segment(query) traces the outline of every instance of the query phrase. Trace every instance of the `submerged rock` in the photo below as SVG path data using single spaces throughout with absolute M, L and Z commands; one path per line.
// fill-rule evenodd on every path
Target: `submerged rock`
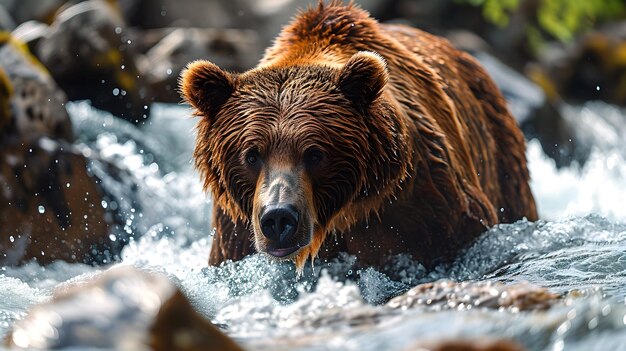
M 139 123 L 148 118 L 151 99 L 149 88 L 141 76 L 136 64 L 136 54 L 131 41 L 125 37 L 125 24 L 123 19 L 113 6 L 103 0 L 90 0 L 70 7 L 58 14 L 45 37 L 41 39 L 35 51 L 36 55 L 50 71 L 54 78 L 67 94 L 70 100 L 90 99 L 93 106 L 110 112 L 133 123 Z
M 437 282 L 421 284 L 413 288 L 404 294 L 389 301 L 386 306 L 396 309 L 400 308 L 404 309 L 423 306 L 437 310 L 454 309 L 458 310 L 478 308 L 503 309 L 518 311 L 539 310 L 545 310 L 560 301 L 561 296 L 551 292 L 547 289 L 524 283 L 512 285 L 506 285 L 502 283 L 489 281 L 467 282 L 455 282 L 442 280 Z
M 51 301 L 33 307 L 25 318 L 15 323 L 6 340 L 8 346 L 21 349 L 97 348 L 137 350 L 173 351 L 184 350 L 242 350 L 238 345 L 195 311 L 181 292 L 164 276 L 141 271 L 128 267 L 121 267 L 110 270 L 87 281 L 80 281 L 59 289 Z
M 406 349 L 406 351 L 412 350 L 427 351 L 521 351 L 525 350 L 523 347 L 510 341 L 496 341 L 474 340 L 459 340 L 457 341 L 446 341 L 419 343 Z

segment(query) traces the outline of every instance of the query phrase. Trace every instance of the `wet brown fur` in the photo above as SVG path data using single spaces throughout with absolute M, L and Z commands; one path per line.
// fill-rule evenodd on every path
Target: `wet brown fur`
M 192 62 L 182 76 L 181 85 L 184 98 L 191 103 L 200 119 L 194 157 L 206 190 L 213 194 L 216 232 L 209 263 L 218 264 L 228 259 L 237 260 L 254 251 L 253 222 L 263 169 L 255 171 L 245 166 L 245 154 L 253 149 L 266 158 L 266 164 L 286 164 L 307 185 L 303 192 L 314 226 L 314 234 L 309 245 L 294 258 L 300 269 L 309 257 L 334 255 L 338 251 L 346 251 L 368 264 L 381 264 L 388 255 L 407 253 L 427 264 L 440 260 L 448 260 L 490 226 L 523 218 L 535 220 L 537 216 L 525 160 L 525 141 L 497 88 L 484 70 L 471 56 L 452 47 L 446 40 L 406 26 L 380 24 L 355 5 L 334 1 L 300 13 L 282 32 L 256 68 L 239 75 L 226 73 L 206 61 Z M 326 157 L 321 170 L 310 172 L 301 166 L 302 152 L 313 146 L 324 151 Z M 363 84 L 341 86 L 342 75 L 361 72 Z

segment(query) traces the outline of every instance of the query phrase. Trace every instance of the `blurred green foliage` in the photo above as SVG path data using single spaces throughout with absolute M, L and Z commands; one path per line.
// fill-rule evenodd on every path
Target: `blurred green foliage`
M 540 40 L 540 29 L 551 36 L 562 41 L 570 41 L 578 34 L 593 27 L 595 23 L 622 18 L 626 17 L 626 6 L 623 0 L 456 0 L 462 3 L 466 3 L 476 6 L 481 6 L 486 20 L 502 28 L 508 25 L 510 15 L 519 8 L 522 2 L 531 2 L 536 5 L 529 7 L 537 10 L 532 19 L 540 28 L 535 27 L 535 24 L 531 24 L 528 32 L 530 41 Z
M 486 20 L 498 26 L 503 27 L 508 26 L 509 17 L 509 13 L 517 9 L 520 0 L 457 0 L 461 3 L 468 3 L 475 6 L 482 6 L 483 14 Z
M 542 0 L 537 15 L 537 20 L 542 29 L 561 41 L 569 41 L 577 34 L 593 27 L 596 22 L 620 18 L 624 15 L 625 6 L 623 0 Z

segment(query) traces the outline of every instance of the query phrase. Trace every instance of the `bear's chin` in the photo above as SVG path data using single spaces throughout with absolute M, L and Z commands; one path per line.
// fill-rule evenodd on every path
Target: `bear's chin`
M 324 240 L 325 235 L 317 235 L 313 234 L 309 243 L 305 245 L 300 245 L 288 248 L 275 249 L 273 250 L 267 247 L 258 247 L 258 241 L 257 244 L 257 251 L 263 254 L 270 259 L 274 261 L 286 261 L 290 260 L 294 262 L 296 270 L 298 276 L 302 275 L 306 262 L 310 259 L 313 261 L 317 256 Z M 277 250 L 282 250 L 274 253 L 278 253 L 278 255 L 273 254 L 272 252 Z M 294 251 L 289 252 L 290 250 Z
M 279 256 L 272 252 L 276 250 L 259 250 L 263 255 L 269 259 L 276 262 L 293 261 L 295 265 L 297 275 L 300 276 L 302 275 L 306 261 L 310 258 L 313 260 L 315 256 L 311 257 L 311 249 L 310 244 L 306 246 L 300 247 L 299 246 L 290 248 L 282 249 L 277 249 L 280 250 L 294 250 L 289 253 L 287 253 L 281 256 L 279 251 Z

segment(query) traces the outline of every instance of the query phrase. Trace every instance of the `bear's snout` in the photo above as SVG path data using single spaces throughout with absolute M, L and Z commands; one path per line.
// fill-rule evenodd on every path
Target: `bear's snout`
M 304 201 L 307 197 L 303 190 L 305 182 L 299 172 L 292 166 L 277 167 L 272 162 L 268 162 L 267 168 L 261 172 L 260 183 L 265 185 L 257 193 L 253 213 L 253 224 L 255 235 L 255 243 L 257 250 L 278 259 L 288 259 L 294 257 L 301 250 L 310 244 L 312 232 L 311 216 L 306 210 L 312 206 Z
M 260 221 L 262 234 L 273 243 L 268 249 L 268 253 L 277 257 L 284 257 L 296 251 L 299 247 L 294 241 L 294 237 L 297 232 L 300 217 L 297 209 L 294 205 L 286 203 L 280 203 L 273 205 L 265 206 L 260 215 Z

